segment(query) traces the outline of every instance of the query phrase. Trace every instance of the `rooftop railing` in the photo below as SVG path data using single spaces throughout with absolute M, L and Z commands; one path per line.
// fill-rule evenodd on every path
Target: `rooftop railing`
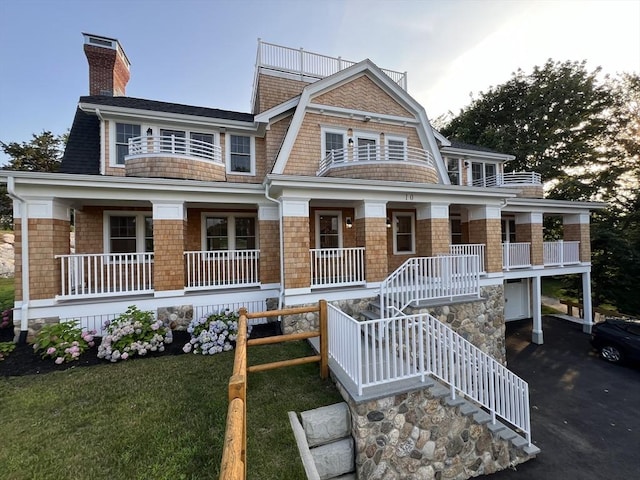
M 542 185 L 541 176 L 539 173 L 533 172 L 508 172 L 473 180 L 472 185 L 476 187 L 492 187 L 527 186 Z
M 343 166 L 347 165 L 351 162 L 405 162 L 419 164 L 435 169 L 434 157 L 429 151 L 414 147 L 387 145 L 363 145 L 356 147 L 349 147 L 335 150 L 331 150 L 327 156 L 321 160 L 317 175 L 322 176 L 331 168 L 337 166 Z
M 167 136 L 155 135 L 134 137 L 129 139 L 129 156 L 152 155 L 182 155 L 196 157 L 217 163 L 222 164 L 222 160 L 221 147 L 211 143 L 184 137 L 180 137 L 173 135 Z

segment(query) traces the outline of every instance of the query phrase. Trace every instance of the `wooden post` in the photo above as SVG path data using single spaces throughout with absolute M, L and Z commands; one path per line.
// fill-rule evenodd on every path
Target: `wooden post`
M 247 319 L 247 310 L 244 306 L 239 309 L 239 328 L 236 346 L 241 346 L 241 351 L 236 352 L 241 354 L 242 358 L 242 374 L 244 378 L 243 393 L 243 411 L 242 420 L 243 424 L 242 441 L 242 451 L 243 479 L 246 479 L 247 463 L 247 401 L 246 397 L 247 385 Z
M 320 375 L 322 379 L 327 379 L 329 370 L 328 367 L 328 345 L 329 341 L 328 336 L 327 302 L 326 300 L 325 300 L 319 300 L 319 318 L 320 340 L 320 354 L 321 358 L 320 363 Z

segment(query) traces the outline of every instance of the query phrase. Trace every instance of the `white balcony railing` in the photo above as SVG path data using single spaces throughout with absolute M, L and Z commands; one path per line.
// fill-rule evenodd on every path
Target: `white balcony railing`
M 329 356 L 342 369 L 362 396 L 364 388 L 388 384 L 404 379 L 419 378 L 422 382 L 428 374 L 450 385 L 452 398 L 459 394 L 463 395 L 479 404 L 491 414 L 492 423 L 496 424 L 496 417 L 500 417 L 524 432 L 527 440 L 531 444 L 530 410 L 528 384 L 494 359 L 466 340 L 446 325 L 428 314 L 422 314 L 359 322 L 329 303 L 328 310 Z
M 479 262 L 477 256 L 461 256 L 415 257 L 407 260 L 401 266 L 382 282 L 380 292 L 381 311 L 383 317 L 399 315 L 409 305 L 416 302 L 440 299 L 450 299 L 463 296 L 479 296 L 480 292 L 479 281 Z
M 322 176 L 332 167 L 349 165 L 352 162 L 405 162 L 420 165 L 434 169 L 435 167 L 434 159 L 432 154 L 426 150 L 414 147 L 389 145 L 364 145 L 357 147 L 349 147 L 342 149 L 332 150 L 326 157 L 321 160 L 317 175 Z
M 89 298 L 95 297 L 153 293 L 153 253 L 123 253 L 121 254 L 86 254 L 58 255 L 54 258 L 61 260 L 61 294 L 56 297 L 62 299 Z
M 502 244 L 503 256 L 503 269 L 508 270 L 516 268 L 526 268 L 531 267 L 530 243 L 522 243 L 524 242 L 514 243 L 507 242 Z
M 562 266 L 576 264 L 580 263 L 579 249 L 580 243 L 579 241 L 561 241 L 549 242 L 543 242 L 543 250 L 544 266 Z
M 454 245 L 450 245 L 450 255 L 470 255 L 477 256 L 479 265 L 478 264 L 480 274 L 485 274 L 485 244 L 458 244 Z
M 311 281 L 311 287 L 335 287 L 353 285 L 361 285 L 365 283 L 364 268 L 364 247 L 349 248 L 315 249 L 310 249 Z
M 302 48 L 297 49 L 259 41 L 256 63 L 256 67 L 264 67 L 289 73 L 320 79 L 332 75 L 357 63 L 353 61 L 345 60 L 340 57 L 332 57 L 306 51 Z M 385 69 L 381 69 L 384 73 L 405 90 L 407 89 L 407 73 Z
M 539 173 L 531 172 L 508 172 L 473 180 L 472 185 L 478 187 L 488 187 L 531 186 L 535 186 L 542 185 L 541 176 Z
M 222 251 L 184 251 L 186 283 L 185 288 L 189 290 L 217 289 L 224 288 L 249 287 L 260 285 L 259 270 L 259 264 L 260 250 L 226 250 Z
M 221 147 L 208 142 L 182 137 L 178 137 L 174 135 L 168 136 L 157 136 L 154 135 L 134 137 L 129 139 L 129 153 L 127 158 L 136 156 L 153 155 L 159 156 L 166 155 L 175 155 L 195 157 L 216 163 L 223 164 L 222 160 Z

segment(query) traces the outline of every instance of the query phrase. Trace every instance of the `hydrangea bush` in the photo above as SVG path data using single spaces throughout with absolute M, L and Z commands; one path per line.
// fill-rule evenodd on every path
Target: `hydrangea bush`
M 226 311 L 221 313 L 208 315 L 198 319 L 193 319 L 186 330 L 192 335 L 190 341 L 184 345 L 183 350 L 185 353 L 189 353 L 209 355 L 231 350 L 234 348 L 238 332 L 238 323 L 239 315 L 234 312 Z
M 2 361 L 14 350 L 16 345 L 12 342 L 0 342 L 0 361 Z
M 71 320 L 53 324 L 44 325 L 37 334 L 33 342 L 33 348 L 35 352 L 42 352 L 42 358 L 54 358 L 55 364 L 60 364 L 78 359 L 81 354 L 90 347 L 94 346 L 94 339 L 95 331 L 83 331 L 76 321 Z
M 0 328 L 8 328 L 13 326 L 13 310 L 11 309 L 5 309 L 2 313 L 0 317 Z
M 172 332 L 161 320 L 155 320 L 152 311 L 141 311 L 135 306 L 130 306 L 127 311 L 113 320 L 105 322 L 104 328 L 105 332 L 98 348 L 98 357 L 114 362 L 121 360 L 126 360 L 134 355 L 143 356 L 150 352 L 163 352 L 166 344 L 171 343 L 173 339 Z

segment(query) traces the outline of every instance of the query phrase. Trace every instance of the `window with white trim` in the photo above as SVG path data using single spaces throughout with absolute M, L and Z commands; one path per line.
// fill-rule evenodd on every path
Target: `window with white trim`
M 372 161 L 377 160 L 377 138 L 372 136 L 358 135 L 356 140 L 357 148 L 357 159 L 361 161 Z
M 456 158 L 447 158 L 447 170 L 450 181 L 452 185 L 460 185 L 461 176 L 460 173 L 460 159 Z
M 515 219 L 501 219 L 501 225 L 502 243 L 516 243 L 516 226 Z
M 342 213 L 339 211 L 318 211 L 316 214 L 316 248 L 322 249 L 341 248 L 342 246 Z
M 388 161 L 402 161 L 406 160 L 406 139 L 390 138 L 386 138 L 387 148 Z
M 253 175 L 255 171 L 255 141 L 254 137 L 242 135 L 226 134 L 227 165 L 227 172 L 237 174 L 249 174 Z
M 179 153 L 183 154 L 186 153 L 186 132 L 180 130 L 160 129 L 161 141 L 159 150 L 174 153 Z
M 213 147 L 215 144 L 215 139 L 214 135 L 209 133 L 205 133 L 191 132 L 190 135 L 191 142 L 190 145 L 190 154 L 194 156 L 209 158 L 213 156 Z
M 325 132 L 325 138 L 324 136 L 325 145 L 324 150 L 325 154 L 325 158 L 333 153 L 334 160 L 342 160 L 344 157 L 344 134 L 335 132 Z
M 153 240 L 153 217 L 148 213 L 141 212 L 136 214 L 124 213 L 107 213 L 105 215 L 105 253 L 132 253 L 153 252 L 154 247 Z
M 208 251 L 243 250 L 252 250 L 257 249 L 257 220 L 255 216 L 214 214 L 207 214 L 203 216 L 204 228 L 203 248 Z
M 498 185 L 496 176 L 497 172 L 497 164 L 492 162 L 472 162 L 471 167 L 472 186 L 483 186 L 490 187 Z
M 462 244 L 462 223 L 460 218 L 451 218 L 450 221 L 451 245 L 457 245 Z
M 125 165 L 125 158 L 129 153 L 129 139 L 132 138 L 141 136 L 141 125 L 137 124 L 116 123 L 115 126 L 116 136 L 115 140 L 116 150 L 116 165 Z
M 394 254 L 406 254 L 415 253 L 415 217 L 413 213 L 402 213 L 398 212 L 393 214 L 393 228 Z

